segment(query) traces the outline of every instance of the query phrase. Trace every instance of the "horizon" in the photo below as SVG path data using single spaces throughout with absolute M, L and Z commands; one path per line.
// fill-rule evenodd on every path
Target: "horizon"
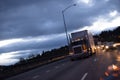
M 110 0 L 103 0 L 99 1 L 95 0 L 73 0 L 69 1 L 59 0 L 46 1 L 30 0 L 20 0 L 22 1 L 16 0 L 10 0 L 12 1 L 6 0 L 7 1 L 1 0 L 0 2 L 1 6 L 0 11 L 0 18 L 1 16 L 0 23 L 0 45 L 0 65 L 10 65 L 15 63 L 18 62 L 21 57 L 26 59 L 29 55 L 34 54 L 39 54 L 43 51 L 52 50 L 50 49 L 57 48 L 63 46 L 67 44 L 66 39 L 61 11 L 70 5 L 74 3 L 78 4 L 77 5 L 65 11 L 65 20 L 67 25 L 68 33 L 84 30 L 88 30 L 94 34 L 98 34 L 102 31 L 108 30 L 112 30 L 120 26 L 119 20 L 120 22 L 120 16 L 119 11 L 120 13 L 119 4 L 119 0 L 114 1 Z

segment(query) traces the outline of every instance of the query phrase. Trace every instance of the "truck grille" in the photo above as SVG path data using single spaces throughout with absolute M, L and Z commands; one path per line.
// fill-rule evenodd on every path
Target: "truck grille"
M 76 47 L 75 46 L 74 51 L 75 54 L 82 53 L 82 51 L 81 47 Z

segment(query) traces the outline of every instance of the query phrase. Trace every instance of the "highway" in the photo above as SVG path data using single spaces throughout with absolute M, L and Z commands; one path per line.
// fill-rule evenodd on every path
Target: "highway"
M 120 71 L 119 71 L 115 73 L 111 71 L 107 70 L 110 69 L 114 66 L 114 67 L 119 66 L 120 66 L 120 52 L 119 50 L 109 51 L 107 52 L 103 50 L 98 50 L 97 54 L 95 55 L 93 55 L 88 58 L 78 60 L 74 61 L 70 61 L 70 59 L 68 57 L 62 60 L 52 63 L 48 64 L 38 68 L 32 70 L 18 75 L 7 79 L 8 80 L 120 80 Z

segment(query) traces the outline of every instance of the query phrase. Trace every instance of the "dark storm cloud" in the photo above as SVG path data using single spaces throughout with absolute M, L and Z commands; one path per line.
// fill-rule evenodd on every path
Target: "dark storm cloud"
M 65 35 L 63 36 L 58 36 L 64 33 L 64 27 L 63 22 L 62 15 L 61 11 L 67 7 L 68 6 L 76 2 L 76 0 L 0 0 L 0 41 L 2 40 L 16 38 L 14 39 L 21 38 L 23 39 L 23 41 L 14 43 L 6 46 L 0 47 L 0 53 L 6 53 L 10 54 L 10 52 L 14 52 L 18 51 L 19 52 L 14 54 L 15 56 L 11 57 L 14 59 L 22 57 L 26 57 L 31 54 L 37 53 L 41 53 L 43 50 L 47 50 L 65 45 L 66 45 L 66 42 Z M 104 16 L 109 14 L 109 12 L 116 10 L 119 12 L 120 12 L 120 1 L 118 0 L 92 0 L 93 2 L 92 6 L 81 3 L 74 7 L 72 7 L 64 13 L 65 15 L 66 22 L 68 31 L 70 32 L 74 30 L 76 30 L 85 26 L 91 26 L 96 19 L 100 16 Z M 41 37 L 39 38 L 44 40 L 43 41 L 38 41 L 36 37 Z M 47 38 L 47 40 L 42 39 L 44 38 L 43 37 Z M 36 40 L 30 40 L 34 38 L 36 38 Z
M 63 46 L 65 46 L 62 44 L 66 44 L 64 40 L 65 40 L 65 37 L 62 36 L 58 36 L 47 40 L 41 41 L 37 40 L 39 39 L 34 40 L 36 39 L 32 40 L 28 40 L 26 41 L 25 39 L 22 41 L 11 44 L 3 47 L 0 47 L 0 53 L 7 53 L 13 51 L 11 52 L 19 51 L 30 50 L 32 54 L 33 53 L 36 53 L 37 50 L 39 52 L 40 51 L 52 49 L 56 47 Z
M 0 0 L 1 7 L 0 8 L 0 38 L 1 40 L 5 39 L 18 38 L 34 37 L 39 36 L 44 36 L 52 34 L 57 34 L 64 33 L 64 29 L 61 11 L 66 7 L 71 4 L 76 0 L 49 0 L 51 1 L 45 0 L 5 0 Z M 101 0 L 98 2 L 97 0 L 93 0 L 93 6 L 91 6 L 83 4 L 82 3 L 76 6 L 71 8 L 65 12 L 65 16 L 66 22 L 68 29 L 68 31 L 71 31 L 79 28 L 82 27 L 91 25 L 94 20 L 99 16 L 101 16 L 107 14 L 108 14 L 109 11 L 114 10 L 119 10 L 119 0 L 111 0 L 105 1 L 107 0 Z M 37 47 L 31 47 L 30 49 L 39 47 L 41 45 L 37 45 Z M 27 45 L 27 44 L 23 46 L 21 46 L 25 49 Z M 32 42 L 28 43 L 31 44 L 32 44 Z M 43 46 L 41 47 L 45 47 L 47 46 Z M 50 44 L 52 42 L 51 40 Z M 14 49 L 17 50 L 19 49 Z M 53 44 L 54 46 L 54 43 Z
M 10 0 L 12 1 L 6 0 L 1 0 L 0 19 L 0 39 L 16 38 L 38 36 L 44 35 L 55 34 L 63 33 L 64 31 L 62 16 L 61 12 L 64 8 L 73 3 L 74 0 L 49 0 L 51 1 L 45 0 Z M 118 10 L 119 4 L 118 6 L 119 0 L 109 0 L 108 2 L 105 0 L 101 0 L 98 2 L 97 0 L 93 0 L 93 4 L 94 3 L 92 7 L 85 6 L 82 4 L 75 6 L 77 7 L 72 7 L 72 8 L 65 12 L 65 16 L 68 29 L 70 31 L 77 29 L 81 27 L 91 25 L 94 20 L 97 16 L 99 16 L 103 15 L 107 13 L 111 10 L 116 9 Z
M 22 4 L 24 0 L 18 1 L 18 3 L 15 2 L 15 4 L 18 4 L 20 5 L 12 5 L 14 2 L 14 0 L 13 0 L 8 4 L 10 5 L 4 5 L 10 7 L 10 8 L 6 10 L 2 11 L 1 10 L 0 21 L 0 29 L 1 35 L 0 33 L 1 39 L 14 38 L 24 37 L 31 36 L 35 36 L 51 34 L 58 33 L 62 33 L 64 28 L 63 27 L 63 23 L 61 19 L 61 10 L 64 5 L 60 2 L 63 0 L 59 1 L 55 1 L 53 0 L 49 1 L 43 0 L 45 1 L 39 1 L 35 0 L 33 4 L 31 1 L 26 4 Z M 6 3 L 10 2 L 6 0 Z M 17 6 L 15 7 L 11 7 L 12 6 Z M 57 7 L 54 6 L 58 5 L 57 6 Z M 70 2 L 69 0 L 68 2 Z M 5 4 L 5 1 L 4 2 Z
M 93 1 L 93 5 L 89 7 L 88 6 L 90 5 L 84 5 L 86 4 L 82 5 L 84 4 L 79 4 L 76 8 L 68 10 L 70 11 L 65 14 L 67 14 L 66 17 L 67 20 L 66 21 L 68 24 L 68 28 L 69 26 L 71 30 L 76 29 L 81 27 L 81 28 L 85 26 L 89 26 L 93 24 L 92 23 L 96 21 L 96 19 L 97 19 L 101 16 L 107 17 L 105 16 L 107 15 L 112 11 L 116 10 L 119 11 L 120 3 L 120 1 L 118 0 L 99 0 L 101 1 L 95 0 L 91 0 Z

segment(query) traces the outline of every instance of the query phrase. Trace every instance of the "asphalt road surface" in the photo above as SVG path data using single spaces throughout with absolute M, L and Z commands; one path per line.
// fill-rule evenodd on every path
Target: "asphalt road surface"
M 117 71 L 119 68 L 115 68 L 120 66 L 120 51 L 116 50 L 112 51 L 105 52 L 107 51 L 102 50 L 98 50 L 97 54 L 89 57 L 89 58 L 82 59 L 80 60 L 72 61 L 71 62 L 69 58 L 66 58 L 62 60 L 46 65 L 32 70 L 18 75 L 10 78 L 6 80 L 120 80 L 120 71 Z M 117 70 L 115 71 L 112 71 L 112 70 L 113 68 Z

